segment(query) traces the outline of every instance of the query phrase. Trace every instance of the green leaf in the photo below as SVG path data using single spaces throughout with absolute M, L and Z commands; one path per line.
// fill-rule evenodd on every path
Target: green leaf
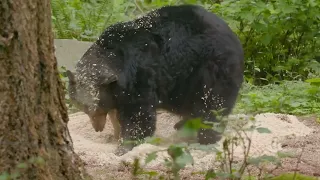
M 207 125 L 202 122 L 201 118 L 196 118 L 194 119 L 188 120 L 179 131 L 180 135 L 184 137 L 195 136 L 197 134 L 198 130 L 202 128 L 205 129 L 211 128 L 211 126 Z
M 248 163 L 253 165 L 258 166 L 260 163 L 265 162 L 270 162 L 277 163 L 278 161 L 278 159 L 274 156 L 270 156 L 264 155 L 262 156 L 251 158 L 248 159 Z
M 279 152 L 281 151 L 277 152 L 277 156 L 280 158 L 294 157 L 295 155 L 291 153 L 285 152 Z
M 217 151 L 216 146 L 215 144 L 205 145 L 204 145 L 197 143 L 192 143 L 194 144 L 190 144 L 189 147 L 196 150 L 207 151 L 205 152 Z
M 320 84 L 320 78 L 311 78 L 313 79 L 308 79 L 305 81 L 311 84 L 311 85 L 315 85 L 319 86 Z
M 174 159 L 175 159 L 183 154 L 183 150 L 182 147 L 179 147 L 174 145 L 170 145 L 168 149 L 167 150 L 169 155 Z
M 151 144 L 155 145 L 159 145 L 162 141 L 162 139 L 158 137 L 147 137 L 146 139 L 145 137 L 145 142 Z
M 266 133 L 270 134 L 272 132 L 267 128 L 259 127 L 255 129 L 260 133 Z
M 270 43 L 272 39 L 272 35 L 268 33 L 264 35 L 261 37 L 261 42 L 265 45 L 271 44 Z
M 296 108 L 302 105 L 301 104 L 300 102 L 293 102 L 289 105 L 292 107 Z
M 157 152 L 151 152 L 153 153 L 149 153 L 146 158 L 145 160 L 145 164 L 147 164 L 156 159 L 157 157 Z
M 261 160 L 258 158 L 249 158 L 248 161 L 248 163 L 254 165 L 258 166 L 260 164 Z
M 224 179 L 228 179 L 232 177 L 232 174 L 225 172 L 218 172 L 217 171 L 216 176 L 221 178 Z
M 264 161 L 273 162 L 274 162 L 278 159 L 274 156 L 265 155 L 261 156 L 259 158 Z
M 213 179 L 217 177 L 216 172 L 215 174 L 214 170 L 208 170 L 205 176 L 205 180 Z
M 157 176 L 159 174 L 157 172 L 153 171 L 144 171 L 138 174 L 142 174 L 149 175 L 151 177 Z
M 179 166 L 180 168 L 184 168 L 188 163 L 193 163 L 193 158 L 191 154 L 189 153 L 184 152 L 181 156 L 177 157 L 176 162 Z
M 244 19 L 250 23 L 251 25 L 252 21 L 253 23 L 256 17 L 253 13 L 254 12 L 248 11 L 241 11 L 241 13 L 240 11 L 238 15 L 240 15 L 238 16 Z
M 289 5 L 285 5 L 282 10 L 283 13 L 288 13 L 286 14 L 291 13 L 292 13 L 296 11 L 297 10 L 293 7 Z

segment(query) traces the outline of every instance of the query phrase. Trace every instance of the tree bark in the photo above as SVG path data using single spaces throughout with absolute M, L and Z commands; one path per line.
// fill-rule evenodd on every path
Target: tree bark
M 72 180 L 78 180 L 90 178 L 84 169 L 83 161 L 74 153 L 72 141 L 67 127 L 68 117 L 64 96 L 63 85 L 59 77 L 56 59 L 54 53 L 53 36 L 51 22 L 51 11 L 50 0 L 0 0 L 0 175 L 6 172 L 15 175 L 20 175 L 19 179 L 38 180 L 44 180 L 48 179 L 57 180 L 65 179 Z M 36 157 L 40 157 L 45 161 L 34 161 Z

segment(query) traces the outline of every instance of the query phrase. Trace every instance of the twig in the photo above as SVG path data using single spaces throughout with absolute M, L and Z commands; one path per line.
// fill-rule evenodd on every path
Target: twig
M 137 1 L 137 0 L 134 1 L 134 2 L 136 6 L 142 14 L 143 12 L 144 14 L 144 12 L 139 5 Z

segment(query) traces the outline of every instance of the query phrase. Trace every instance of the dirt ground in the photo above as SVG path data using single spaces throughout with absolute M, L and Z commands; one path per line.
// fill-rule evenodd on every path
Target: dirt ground
M 275 171 L 274 170 L 274 174 L 279 174 L 282 172 L 292 172 L 297 171 L 303 174 L 308 175 L 312 175 L 320 178 L 320 137 L 320 125 L 316 121 L 316 117 L 302 117 L 298 119 L 304 124 L 309 127 L 313 129 L 313 132 L 305 136 L 295 137 L 287 137 L 282 143 L 282 147 L 287 150 L 297 152 L 299 156 L 298 158 L 290 158 L 286 159 L 282 162 L 284 167 L 279 169 Z
M 130 168 L 122 162 L 133 162 L 135 156 L 144 159 L 147 153 L 167 148 L 168 143 L 181 142 L 181 139 L 176 138 L 177 136 L 173 126 L 180 118 L 164 111 L 158 113 L 157 130 L 155 136 L 160 137 L 168 142 L 157 146 L 149 144 L 143 144 L 135 148 L 128 153 L 120 157 L 117 156 L 113 153 L 117 146 L 117 142 L 113 138 L 113 129 L 110 121 L 108 121 L 103 132 L 95 132 L 91 125 L 87 116 L 82 113 L 71 114 L 68 125 L 73 141 L 75 150 L 86 163 L 87 170 L 93 176 L 95 180 L 132 179 Z M 261 155 L 274 155 L 278 151 L 283 151 L 297 154 L 295 158 L 286 158 L 282 160 L 282 167 L 271 172 L 275 175 L 285 172 L 292 172 L 296 171 L 306 175 L 311 175 L 320 177 L 320 127 L 312 117 L 306 118 L 299 118 L 289 115 L 267 113 L 255 116 L 257 124 L 256 125 L 267 128 L 272 132 L 269 134 L 262 134 L 255 132 L 251 133 L 252 145 L 250 156 L 254 157 Z M 215 167 L 214 160 L 216 154 L 197 151 L 193 151 L 194 162 L 194 166 L 188 165 L 181 173 L 182 179 L 204 179 L 202 175 L 192 175 L 192 172 L 204 171 Z M 156 170 L 165 173 L 164 158 L 169 156 L 164 152 L 160 152 L 157 159 L 148 164 L 145 168 L 149 170 Z M 241 159 L 242 155 L 241 147 L 235 149 L 235 158 Z

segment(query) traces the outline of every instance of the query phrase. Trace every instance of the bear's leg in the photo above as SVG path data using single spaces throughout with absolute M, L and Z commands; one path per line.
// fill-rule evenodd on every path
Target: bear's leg
M 226 129 L 227 123 L 225 120 L 221 121 L 217 119 L 216 115 L 211 111 L 214 110 L 218 111 L 218 116 L 223 117 L 228 116 L 231 112 L 236 100 L 238 91 L 238 86 L 223 87 L 223 84 L 215 87 L 207 89 L 204 89 L 204 94 L 206 98 L 203 99 L 202 106 L 201 115 L 204 121 L 218 123 L 219 128 L 222 132 L 218 132 L 211 129 L 200 129 L 198 133 L 198 142 L 201 144 L 213 144 L 222 139 L 222 133 Z
M 198 142 L 201 144 L 213 144 L 217 142 L 222 138 L 221 133 L 218 132 L 213 130 L 214 129 L 199 129 L 197 137 Z M 199 115 L 194 117 L 185 117 L 174 125 L 174 129 L 178 130 L 182 129 L 186 122 L 187 124 L 188 120 L 190 120 L 194 118 L 202 117 L 203 122 L 204 121 L 211 122 L 218 122 L 213 114 L 208 114 L 206 115 L 201 113 L 201 115 L 199 112 Z M 210 125 L 212 124 L 207 124 Z
M 202 144 L 206 145 L 209 144 L 214 144 L 221 140 L 222 136 L 222 132 L 218 132 L 214 130 L 211 128 L 207 129 L 200 129 L 198 132 L 198 136 L 197 138 L 199 143 Z M 217 120 L 215 116 L 211 113 L 212 114 L 208 114 L 207 117 L 203 118 L 203 121 L 212 122 L 217 122 Z M 222 130 L 224 131 L 226 124 L 222 123 L 220 123 L 219 126 L 223 128 Z M 210 125 L 212 124 L 207 124 Z
M 114 129 L 114 138 L 115 140 L 119 140 L 120 138 L 120 126 L 119 121 L 117 115 L 117 110 L 115 109 L 113 109 L 108 112 L 109 119 L 110 119 Z
M 198 93 L 194 93 L 194 96 L 189 96 L 192 102 L 188 104 L 194 104 L 194 106 L 188 110 L 190 113 L 190 115 L 185 117 L 180 121 L 175 124 L 174 127 L 177 130 L 181 129 L 188 120 L 195 118 L 202 118 L 202 120 L 205 124 L 212 125 L 212 123 L 218 123 L 220 131 L 221 129 L 223 132 L 226 126 L 226 121 L 221 121 L 219 124 L 216 115 L 211 110 L 218 110 L 223 109 L 219 115 L 224 117 L 231 113 L 233 107 L 236 99 L 237 91 L 228 91 L 228 88 L 221 88 L 221 92 L 219 88 L 204 88 Z M 200 129 L 198 132 L 198 142 L 201 144 L 214 144 L 219 141 L 222 137 L 221 132 L 216 131 L 212 129 Z
M 137 145 L 137 142 L 129 142 L 132 141 L 142 141 L 149 136 L 153 136 L 156 128 L 156 110 L 153 105 L 147 104 L 142 105 L 138 104 L 126 104 L 121 106 L 119 109 L 119 116 L 120 114 L 119 120 L 121 128 L 121 137 L 123 141 L 116 151 L 116 155 L 120 156 L 124 154 L 133 149 L 133 147 Z

